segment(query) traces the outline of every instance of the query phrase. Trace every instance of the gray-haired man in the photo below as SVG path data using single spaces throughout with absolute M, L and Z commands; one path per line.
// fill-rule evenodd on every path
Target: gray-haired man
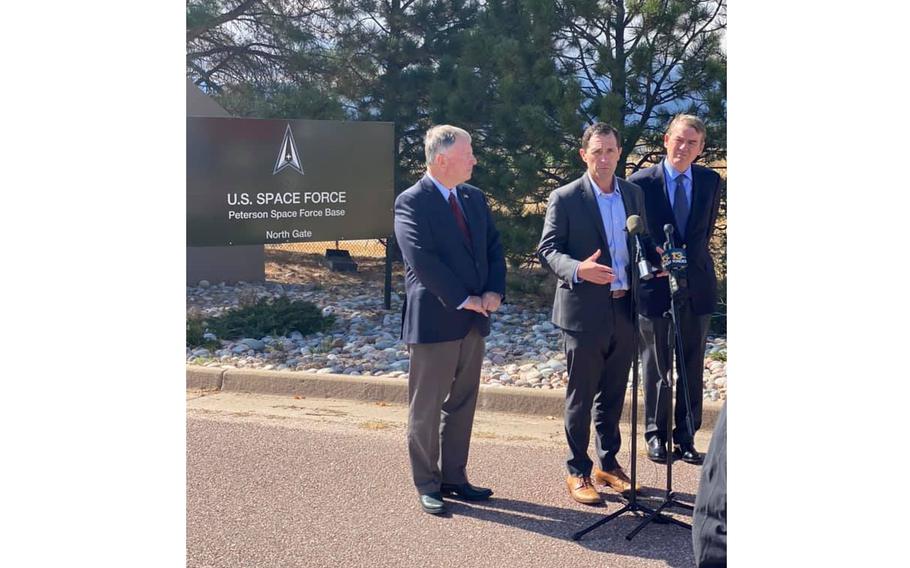
M 472 152 L 470 135 L 462 129 L 446 124 L 429 129 L 425 142 L 427 173 L 420 181 L 397 197 L 395 204 L 395 234 L 404 257 L 406 298 L 402 319 L 402 339 L 408 344 L 410 353 L 408 446 L 412 473 L 422 510 L 433 515 L 446 512 L 443 494 L 470 500 L 486 500 L 493 491 L 469 484 L 466 468 L 486 337 L 490 333 L 490 314 L 498 309 L 505 293 L 505 264 L 502 246 L 483 192 L 467 183 L 476 162 Z

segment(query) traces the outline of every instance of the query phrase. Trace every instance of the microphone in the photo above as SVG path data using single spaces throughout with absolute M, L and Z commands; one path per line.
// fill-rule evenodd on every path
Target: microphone
M 672 236 L 674 232 L 674 228 L 672 224 L 665 224 L 663 228 L 664 233 L 666 237 L 666 240 L 664 246 L 665 250 L 673 248 L 672 244 Z
M 641 239 L 641 233 L 644 232 L 644 225 L 640 216 L 632 214 L 628 217 L 626 223 L 627 232 L 634 237 L 636 253 L 636 261 L 638 268 L 639 277 L 642 281 L 652 279 L 654 270 L 648 261 L 643 251 L 644 248 Z
M 669 272 L 671 294 L 676 295 L 682 290 L 687 289 L 687 258 L 685 248 L 675 248 L 673 238 L 674 228 L 672 224 L 665 224 L 663 228 L 666 238 L 664 246 L 664 251 L 660 258 L 664 269 Z

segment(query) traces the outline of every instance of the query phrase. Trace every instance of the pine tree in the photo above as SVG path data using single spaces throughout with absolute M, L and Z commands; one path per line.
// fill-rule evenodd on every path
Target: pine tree
M 477 2 L 458 0 L 344 0 L 334 3 L 335 15 L 341 23 L 338 29 L 336 57 L 340 68 L 337 78 L 337 89 L 347 102 L 351 115 L 357 119 L 389 121 L 395 123 L 396 194 L 411 185 L 424 169 L 423 135 L 431 123 L 428 111 L 429 92 L 442 58 L 461 49 L 458 40 L 462 31 L 472 26 L 478 10 Z
M 194 82 L 214 97 L 233 115 L 266 118 L 343 118 L 344 114 L 337 96 L 323 79 L 333 73 L 330 56 L 331 36 L 335 25 L 323 3 L 317 0 L 189 0 L 187 4 L 187 72 Z
M 560 33 L 560 63 L 579 80 L 584 98 L 581 109 L 587 121 L 603 120 L 619 128 L 623 134 L 623 167 L 628 156 L 637 157 L 632 171 L 654 160 L 662 151 L 662 135 L 672 115 L 681 112 L 689 112 L 703 117 L 709 128 L 705 157 L 714 158 L 725 154 L 726 57 L 722 45 L 726 23 L 726 0 L 562 0 L 556 4 L 562 26 Z
M 430 107 L 434 117 L 459 123 L 472 133 L 478 163 L 472 180 L 490 196 L 509 261 L 513 265 L 521 265 L 532 259 L 541 233 L 543 206 L 551 190 L 569 180 L 578 170 L 577 148 L 583 122 L 579 111 L 581 95 L 578 85 L 568 73 L 558 68 L 554 39 L 558 26 L 551 1 L 489 0 L 475 27 L 465 34 L 462 52 L 442 58 L 430 100 Z

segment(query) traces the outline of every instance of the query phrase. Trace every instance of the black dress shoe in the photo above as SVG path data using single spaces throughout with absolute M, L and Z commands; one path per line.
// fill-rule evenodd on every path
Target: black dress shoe
M 667 459 L 667 455 L 666 444 L 656 437 L 652 437 L 647 441 L 648 449 L 647 457 L 652 461 L 656 463 L 666 463 Z
M 492 489 L 473 486 L 468 482 L 463 484 L 441 484 L 441 491 L 443 495 L 458 497 L 465 500 L 472 501 L 483 501 L 489 499 L 493 494 Z
M 703 455 L 699 453 L 691 442 L 689 443 L 685 443 L 674 445 L 674 455 L 680 458 L 685 462 L 690 464 L 699 465 L 703 463 Z
M 419 501 L 421 506 L 424 511 L 430 514 L 437 515 L 443 514 L 447 512 L 447 509 L 440 493 L 436 492 L 434 493 L 424 494 L 419 496 Z

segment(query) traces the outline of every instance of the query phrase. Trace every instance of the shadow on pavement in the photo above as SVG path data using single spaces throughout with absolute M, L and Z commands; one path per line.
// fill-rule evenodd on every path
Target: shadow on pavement
M 561 540 L 572 542 L 572 535 L 616 511 L 624 504 L 623 500 L 616 494 L 604 494 L 605 505 L 584 510 L 556 507 L 511 499 L 493 498 L 486 502 L 469 502 L 446 499 L 447 504 L 453 516 L 463 516 L 529 531 Z M 690 568 L 694 563 L 691 540 L 691 532 L 675 525 L 651 523 L 630 541 L 624 537 L 646 517 L 641 513 L 626 513 L 580 538 L 577 544 L 589 550 L 639 558 L 645 558 L 665 561 L 669 566 Z M 655 506 L 660 502 L 650 498 L 645 504 Z M 684 513 L 682 509 L 673 508 L 673 513 Z M 686 501 L 684 494 L 680 494 L 680 500 Z

